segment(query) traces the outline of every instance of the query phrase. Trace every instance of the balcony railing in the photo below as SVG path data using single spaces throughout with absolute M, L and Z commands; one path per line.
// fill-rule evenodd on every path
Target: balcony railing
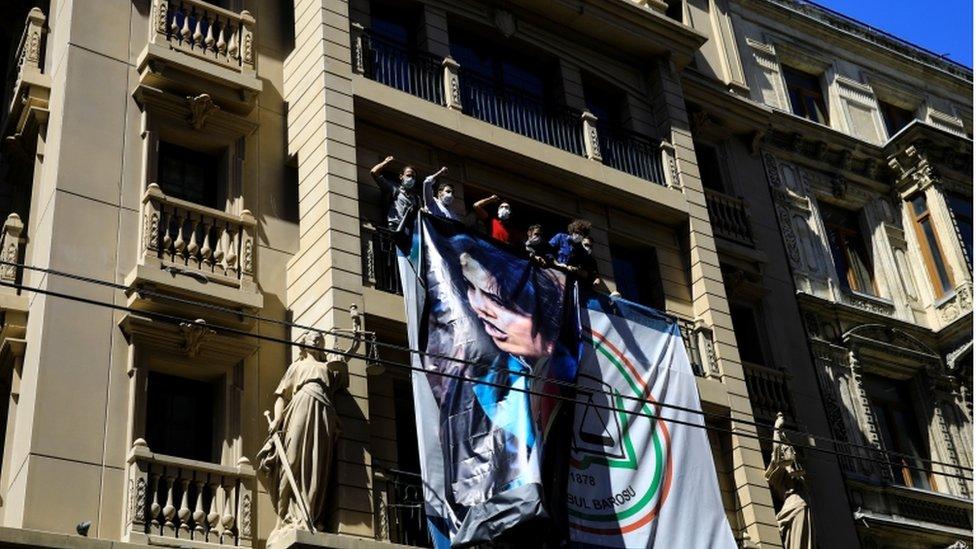
M 598 127 L 598 119 L 591 113 L 553 105 L 537 97 L 500 84 L 461 67 L 450 57 L 441 59 L 421 52 L 410 51 L 405 46 L 388 41 L 370 33 L 355 23 L 352 27 L 352 63 L 354 71 L 378 82 L 551 146 L 604 164 L 643 179 L 666 186 L 675 186 L 679 184 L 666 166 L 674 166 L 674 150 L 667 143 L 622 128 Z
M 417 473 L 388 469 L 376 472 L 376 483 L 379 489 L 377 509 L 377 539 L 405 545 L 423 547 L 433 547 L 433 543 L 428 532 L 421 476 Z
M 253 502 L 254 470 L 246 458 L 241 458 L 235 466 L 225 466 L 152 453 L 143 439 L 137 439 L 128 455 L 127 520 L 124 534 L 127 541 L 155 544 L 176 544 L 180 542 L 164 542 L 161 538 L 246 547 L 251 547 L 253 539 L 252 516 Z
M 150 28 L 150 44 L 167 45 L 172 49 L 237 72 L 254 75 L 255 70 L 255 54 L 254 34 L 255 20 L 248 11 L 235 13 L 200 0 L 153 0 L 152 16 Z
M 149 184 L 143 198 L 144 231 L 142 236 L 144 262 L 157 262 L 164 268 L 174 268 L 185 274 L 233 287 L 250 287 L 253 281 L 254 259 L 254 236 L 256 220 L 248 210 L 236 215 L 167 196 L 157 184 Z
M 444 105 L 444 92 L 442 60 L 424 52 L 411 52 L 399 45 L 376 36 L 363 33 L 363 49 L 365 57 L 362 61 L 365 75 L 369 78 L 381 83 L 437 104 Z
M 403 291 L 399 274 L 394 232 L 388 229 L 364 223 L 361 230 L 362 254 L 362 268 L 364 284 L 384 292 L 402 295 Z
M 682 318 L 676 317 L 682 339 L 684 343 L 693 372 L 698 376 L 705 377 L 719 374 L 718 366 L 715 361 L 712 331 L 702 323 Z
M 742 199 L 724 194 L 710 189 L 705 189 L 705 193 L 707 208 L 714 232 L 718 236 L 750 247 L 754 246 L 754 237 L 747 207 Z
M 15 213 L 11 213 L 4 222 L 3 231 L 0 235 L 0 258 L 4 263 L 0 265 L 0 281 L 11 284 L 17 283 L 21 275 L 21 270 L 11 263 L 21 263 L 23 243 L 21 236 L 24 226 L 19 216 Z M 8 287 L 0 289 L 3 293 L 20 293 L 16 290 Z
M 755 416 L 764 419 L 775 420 L 778 412 L 782 412 L 788 419 L 793 417 L 793 408 L 787 380 L 787 374 L 781 370 L 747 362 L 742 362 L 746 383 Z

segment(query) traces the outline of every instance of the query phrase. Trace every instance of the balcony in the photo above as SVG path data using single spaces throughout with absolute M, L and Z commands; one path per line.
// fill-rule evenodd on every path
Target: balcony
M 123 537 L 125 541 L 151 545 L 186 546 L 188 541 L 250 548 L 253 542 L 252 516 L 255 473 L 247 459 L 242 457 L 235 466 L 227 466 L 162 455 L 152 453 L 143 439 L 137 439 L 128 455 L 127 512 Z
M 263 88 L 256 74 L 255 26 L 257 22 L 247 10 L 236 13 L 199 0 L 153 0 L 147 45 L 138 59 L 140 82 L 151 87 L 169 88 L 186 93 L 210 93 L 224 99 L 223 103 L 243 113 L 251 109 L 255 95 Z M 222 86 L 216 89 L 207 85 L 215 83 Z
M 715 359 L 713 338 L 712 331 L 702 323 L 679 317 L 675 317 L 693 371 L 696 376 L 703 377 L 718 376 L 720 373 Z
M 362 254 L 362 269 L 364 285 L 385 292 L 398 295 L 403 295 L 401 281 L 399 276 L 394 232 L 384 227 L 378 227 L 368 223 L 363 223 L 361 230 Z
M 782 412 L 787 419 L 792 419 L 794 413 L 790 394 L 787 382 L 788 377 L 786 373 L 781 370 L 743 361 L 745 379 L 754 415 L 758 418 L 773 421 L 777 418 L 777 413 Z
M 434 547 L 428 531 L 424 502 L 421 474 L 389 469 L 377 470 L 375 477 L 375 484 L 379 490 L 376 508 L 377 539 L 399 544 L 421 547 Z
M 34 7 L 28 14 L 20 40 L 9 61 L 4 90 L 6 102 L 3 118 L 4 135 L 19 137 L 33 130 L 46 120 L 50 90 L 50 80 L 43 70 L 47 30 L 45 26 L 46 17 L 40 9 Z
M 425 53 L 408 51 L 405 47 L 379 38 L 358 25 L 352 25 L 352 65 L 355 72 L 367 78 L 441 106 L 567 152 L 593 160 L 653 183 L 665 186 L 675 186 L 664 166 L 673 162 L 673 149 L 668 143 L 627 130 L 601 125 L 595 116 L 588 112 L 552 105 L 536 97 L 502 86 L 462 67 L 450 57 L 438 58 Z
M 170 293 L 209 301 L 221 305 L 252 310 L 259 309 L 263 304 L 263 299 L 254 282 L 255 242 L 256 220 L 247 209 L 236 215 L 167 196 L 157 184 L 150 184 L 144 194 L 142 204 L 143 222 L 139 263 L 127 279 L 127 284 L 138 292 L 140 288 L 163 289 Z
M 705 189 L 706 205 L 715 235 L 730 241 L 749 247 L 755 247 L 754 236 L 748 211 L 745 203 L 742 199 L 709 189 Z

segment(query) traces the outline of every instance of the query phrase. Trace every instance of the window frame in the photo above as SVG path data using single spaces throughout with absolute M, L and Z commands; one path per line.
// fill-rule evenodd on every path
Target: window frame
M 957 192 L 948 191 L 945 196 L 946 204 L 953 222 L 953 226 L 958 237 L 965 261 L 968 269 L 972 274 L 973 262 L 973 235 L 972 231 L 973 225 L 973 198 Z M 969 205 L 968 219 L 969 231 L 962 230 L 960 227 L 960 211 L 954 206 L 958 201 Z M 970 239 L 967 246 L 966 238 L 967 234 Z
M 947 261 L 945 251 L 933 220 L 932 211 L 928 204 L 928 195 L 924 191 L 908 196 L 906 202 L 910 216 L 928 277 L 936 299 L 940 299 L 952 292 L 955 286 L 955 282 L 951 267 Z M 942 269 L 946 275 L 946 279 L 942 280 L 929 240 L 926 235 L 922 223 L 927 223 L 931 230 L 932 238 L 935 242 L 936 250 L 941 260 Z M 925 213 L 916 213 L 915 201 L 923 198 L 925 206 Z
M 864 295 L 875 297 L 881 297 L 878 281 L 874 266 L 874 257 L 868 245 L 860 225 L 861 212 L 849 210 L 829 204 L 821 203 L 820 208 L 828 242 L 833 258 L 835 271 L 842 284 L 843 289 Z M 870 288 L 863 287 L 865 281 L 860 280 L 851 260 L 852 250 L 857 253 L 859 247 L 864 256 L 861 262 L 866 262 Z M 832 211 L 847 216 L 855 216 L 858 226 L 857 230 L 844 225 L 828 214 Z M 843 253 L 843 257 L 839 257 L 835 250 L 839 250 Z M 839 260 L 843 262 L 844 269 L 842 274 Z M 825 209 L 828 215 L 823 215 Z
M 814 74 L 783 63 L 781 66 L 786 96 L 790 104 L 790 112 L 798 117 L 830 127 L 830 114 L 822 81 L 822 75 Z M 814 105 L 822 111 L 823 121 L 811 117 L 807 103 L 810 98 L 814 101 Z M 809 79 L 811 83 L 816 82 L 817 86 L 812 89 L 799 85 L 798 79 Z M 793 98 L 794 89 L 803 101 L 799 106 L 803 108 L 801 113 Z

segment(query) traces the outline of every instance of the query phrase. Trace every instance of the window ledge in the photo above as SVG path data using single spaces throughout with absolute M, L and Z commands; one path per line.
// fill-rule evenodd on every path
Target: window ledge
M 841 289 L 841 303 L 859 309 L 880 314 L 889 315 L 894 314 L 895 310 L 894 302 L 889 299 L 873 295 L 846 289 Z

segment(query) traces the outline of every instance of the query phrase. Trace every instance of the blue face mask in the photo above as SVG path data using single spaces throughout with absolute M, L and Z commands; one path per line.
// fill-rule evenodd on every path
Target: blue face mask
M 415 182 L 414 177 L 410 176 L 406 176 L 401 179 L 401 185 L 406 189 L 410 189 L 414 186 Z

